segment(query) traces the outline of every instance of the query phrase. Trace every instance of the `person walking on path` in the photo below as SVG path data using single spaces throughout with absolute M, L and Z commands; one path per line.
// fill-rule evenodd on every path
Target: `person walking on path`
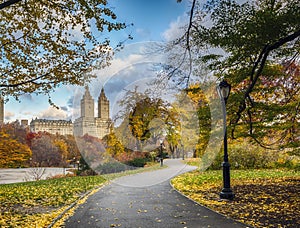
M 247 226 L 227 218 L 200 205 L 182 195 L 172 188 L 169 182 L 170 178 L 182 173 L 195 169 L 195 167 L 185 165 L 179 160 L 171 159 L 166 161 L 167 168 L 150 172 L 146 172 L 122 177 L 115 180 L 110 184 L 104 187 L 88 198 L 86 202 L 79 207 L 75 212 L 65 223 L 65 227 L 70 228 L 91 227 L 110 228 L 108 227 L 135 228 L 147 228 L 149 227 L 154 228 L 158 227 L 167 228 L 199 228 L 203 227 L 238 228 L 247 227 Z

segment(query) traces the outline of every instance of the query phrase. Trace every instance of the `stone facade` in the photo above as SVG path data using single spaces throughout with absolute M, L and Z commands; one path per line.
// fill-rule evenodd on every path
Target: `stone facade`
M 96 137 L 101 138 L 110 133 L 110 130 L 112 122 L 109 116 L 109 101 L 106 96 L 103 87 L 100 93 L 98 100 L 98 115 L 99 116 L 95 117 L 94 106 L 94 100 L 90 94 L 88 87 L 85 87 L 85 93 L 81 101 L 81 113 L 79 118 L 72 123 L 72 121 L 60 120 L 54 120 L 36 119 L 31 121 L 30 126 L 30 130 L 33 132 L 45 131 L 54 134 L 68 135 L 69 134 L 77 136 L 82 136 L 86 134 Z
M 94 111 L 94 100 L 90 94 L 88 87 L 85 87 L 85 93 L 81 101 L 81 116 L 74 121 L 74 136 L 81 136 L 87 134 L 95 137 L 102 138 L 106 135 L 110 133 L 110 130 L 112 122 L 109 116 L 109 102 L 104 92 L 104 89 L 101 90 L 98 100 L 98 114 L 95 118 Z
M 64 120 L 55 120 L 39 119 L 35 118 L 37 119 L 32 120 L 30 124 L 30 131 L 33 132 L 40 132 L 38 131 L 44 132 L 44 131 L 48 132 L 52 134 L 68 135 L 72 135 L 73 133 L 73 124 L 71 120 L 68 121 Z

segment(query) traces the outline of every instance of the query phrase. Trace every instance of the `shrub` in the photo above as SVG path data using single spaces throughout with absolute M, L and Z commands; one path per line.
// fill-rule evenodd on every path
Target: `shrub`
M 130 167 L 125 164 L 118 162 L 109 162 L 102 164 L 97 167 L 96 170 L 98 173 L 103 174 L 116 173 L 125 171 L 131 169 Z
M 235 141 L 230 144 L 228 148 L 229 160 L 232 169 L 243 169 L 266 168 L 274 168 L 275 164 L 278 159 L 280 153 L 279 151 L 269 150 L 263 148 L 258 145 L 253 144 L 247 140 L 238 140 L 240 141 Z M 223 161 L 223 149 L 216 157 L 216 158 L 210 167 L 210 169 L 220 169 Z
M 144 167 L 148 161 L 151 161 L 147 158 L 135 158 L 132 160 L 127 162 L 127 163 L 129 166 L 140 167 Z
M 289 153 L 289 151 L 285 151 L 280 153 L 274 167 L 278 168 L 282 168 L 282 167 L 291 169 L 300 170 L 300 157 L 296 155 L 292 154 Z

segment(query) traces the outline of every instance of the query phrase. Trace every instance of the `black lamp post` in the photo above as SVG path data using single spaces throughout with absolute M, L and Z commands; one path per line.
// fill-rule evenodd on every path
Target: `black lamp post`
M 231 88 L 231 85 L 229 84 L 224 80 L 222 80 L 217 87 L 217 90 L 222 102 L 223 121 L 224 137 L 224 159 L 222 164 L 223 170 L 223 188 L 221 192 L 220 193 L 220 198 L 222 199 L 226 199 L 231 200 L 234 198 L 234 194 L 230 186 L 230 164 L 228 158 L 228 153 L 227 134 L 226 113 L 226 106 L 227 100 L 229 96 Z
M 163 164 L 163 141 L 164 140 L 160 139 L 160 165 L 162 168 Z

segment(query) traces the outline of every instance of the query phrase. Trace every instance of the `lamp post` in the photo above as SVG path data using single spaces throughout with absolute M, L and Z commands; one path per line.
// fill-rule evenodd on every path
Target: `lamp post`
M 162 168 L 163 164 L 163 147 L 162 149 L 163 145 L 163 139 L 160 139 L 160 165 Z
M 221 192 L 220 193 L 220 198 L 222 199 L 226 199 L 231 200 L 234 198 L 234 194 L 230 186 L 230 164 L 228 158 L 228 153 L 227 134 L 226 113 L 226 106 L 227 100 L 229 96 L 231 88 L 231 85 L 229 84 L 224 80 L 222 80 L 217 87 L 217 90 L 221 100 L 222 104 L 223 119 L 224 139 L 224 157 L 222 165 L 223 169 L 223 188 Z

